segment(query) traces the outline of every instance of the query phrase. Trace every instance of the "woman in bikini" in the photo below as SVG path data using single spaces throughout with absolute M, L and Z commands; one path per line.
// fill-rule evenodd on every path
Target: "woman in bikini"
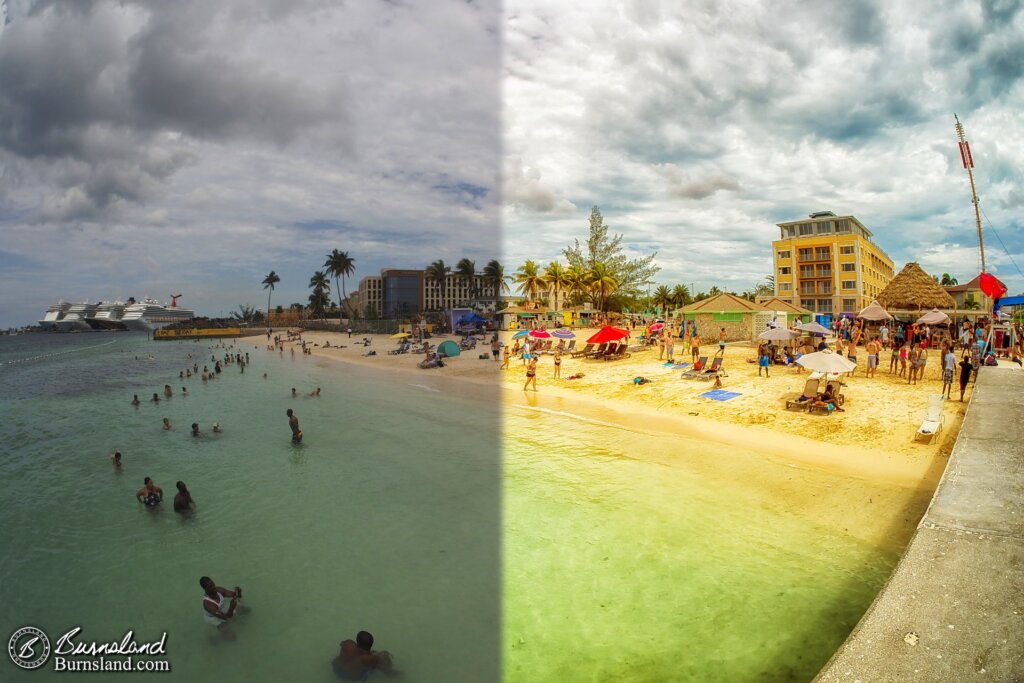
M 559 380 L 560 376 L 560 366 L 562 361 L 561 354 L 561 349 L 556 349 L 553 359 L 554 371 L 554 378 Z
M 531 383 L 533 384 L 533 390 L 536 391 L 536 377 L 537 357 L 531 357 L 527 365 L 526 376 L 526 381 L 524 385 L 524 392 L 530 387 Z

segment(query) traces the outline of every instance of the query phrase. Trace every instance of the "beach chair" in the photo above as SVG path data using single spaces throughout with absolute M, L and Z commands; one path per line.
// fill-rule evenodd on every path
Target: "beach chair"
M 820 379 L 808 379 L 805 383 L 805 387 L 802 394 L 799 398 L 786 401 L 786 409 L 788 410 L 793 407 L 797 407 L 804 411 L 816 400 L 820 383 Z
M 707 366 L 708 356 L 701 356 L 698 360 L 694 367 L 689 370 L 684 371 L 681 375 L 681 378 L 687 379 L 691 379 L 702 373 Z
M 563 351 L 563 353 L 567 353 L 572 354 L 575 348 L 576 340 L 572 338 L 568 344 Z
M 711 366 L 705 370 L 695 375 L 695 378 L 702 381 L 708 381 L 722 370 L 723 358 L 719 357 L 714 358 Z
M 611 358 L 617 350 L 619 346 L 617 343 L 609 343 L 603 352 L 594 356 L 595 359 L 607 360 Z
M 915 435 L 915 441 L 926 436 L 928 444 L 932 442 L 937 434 L 941 431 L 944 421 L 944 417 L 942 413 L 942 403 L 945 398 L 941 395 L 929 395 L 925 417 Z
M 584 357 L 590 354 L 593 349 L 593 343 L 587 343 L 583 349 L 576 351 L 571 352 L 571 357 L 574 358 Z
M 627 343 L 620 343 L 616 345 L 611 345 L 602 358 L 605 360 L 615 360 L 627 357 L 630 355 L 627 351 Z
M 837 404 L 841 406 L 845 404 L 845 396 L 841 392 L 842 382 L 838 380 L 831 380 L 827 382 L 826 387 L 830 386 L 833 387 L 833 395 L 835 396 Z
M 597 358 L 601 357 L 604 353 L 608 346 L 608 343 L 601 343 L 597 348 L 588 354 L 588 357 Z

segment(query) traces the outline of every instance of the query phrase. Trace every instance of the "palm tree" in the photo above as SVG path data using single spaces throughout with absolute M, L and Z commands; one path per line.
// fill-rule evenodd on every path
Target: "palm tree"
M 588 278 L 589 288 L 595 298 L 598 308 L 602 313 L 605 312 L 604 307 L 609 296 L 617 290 L 619 284 L 608 265 L 601 263 L 596 263 L 590 270 Z
M 722 293 L 722 291 L 717 285 L 711 287 L 708 292 L 709 297 L 710 296 L 715 296 Z
M 339 298 L 339 309 L 344 306 L 344 299 L 347 299 L 347 293 L 345 290 L 345 277 L 354 273 L 354 263 L 355 259 L 345 252 L 333 249 L 331 253 L 327 255 L 324 265 L 327 274 L 335 278 L 335 283 Z M 340 277 L 341 286 L 338 290 L 338 281 Z
M 508 292 L 509 288 L 507 280 L 512 279 L 505 275 L 503 266 L 498 260 L 490 260 L 483 269 L 483 276 L 490 282 L 494 289 L 494 294 L 496 305 L 500 298 L 502 292 Z
M 553 310 L 561 310 L 563 302 L 559 295 L 563 289 L 569 284 L 566 273 L 566 269 L 558 261 L 551 261 L 545 269 L 543 276 L 545 285 L 552 290 L 554 301 Z
M 264 289 L 269 289 L 268 294 L 267 317 L 269 322 L 270 304 L 271 296 L 276 284 L 280 282 L 280 278 L 273 269 L 264 279 L 262 282 Z
M 676 284 L 672 291 L 672 302 L 675 306 L 680 307 L 684 306 L 690 303 L 691 299 L 689 290 L 685 284 Z
M 673 304 L 673 299 L 672 292 L 667 285 L 660 285 L 655 290 L 652 296 L 652 303 L 657 306 L 661 307 L 663 317 L 666 314 L 668 305 Z
M 567 292 L 571 300 L 576 304 L 580 304 L 584 298 L 589 292 L 588 277 L 588 273 L 586 269 L 578 265 L 570 265 L 565 271 L 565 277 Z
M 316 271 L 309 281 L 309 287 L 313 289 L 313 293 L 309 297 L 310 308 L 317 313 L 323 318 L 325 308 L 330 305 L 329 291 L 330 289 L 330 282 L 328 276 L 322 271 Z
M 527 260 L 520 268 L 514 277 L 514 282 L 518 283 L 518 291 L 526 297 L 528 301 L 535 301 L 544 286 L 544 278 L 539 272 L 537 264 L 531 260 Z
M 467 285 L 470 299 L 475 298 L 476 293 L 473 287 L 474 280 L 476 276 L 475 263 L 467 258 L 464 257 L 457 262 L 455 273 L 460 281 Z
M 441 258 L 428 266 L 425 270 L 426 277 L 434 279 L 438 282 L 440 289 L 440 304 L 439 308 L 443 310 L 445 305 L 446 283 L 448 274 L 451 268 L 447 266 Z
M 957 278 L 951 277 L 949 273 L 943 273 L 942 275 L 940 285 L 946 287 L 959 285 Z

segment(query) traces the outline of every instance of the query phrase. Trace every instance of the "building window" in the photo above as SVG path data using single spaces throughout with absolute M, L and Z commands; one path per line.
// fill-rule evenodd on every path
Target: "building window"
M 842 272 L 856 272 L 856 264 L 852 263 L 843 263 L 842 266 Z
M 820 264 L 816 268 L 816 277 L 822 278 L 825 277 L 831 277 L 832 274 L 830 265 Z
M 817 299 L 817 312 L 822 313 L 832 313 L 832 299 Z
M 814 266 L 806 265 L 808 266 L 800 266 L 800 278 L 810 278 L 814 277 Z
M 782 267 L 780 268 L 779 269 L 779 274 L 782 275 L 790 275 L 791 273 L 791 267 Z
M 815 256 L 816 260 L 827 260 L 831 258 L 830 251 L 829 247 L 819 247 L 815 249 Z
M 818 284 L 817 294 L 826 295 L 832 295 L 832 288 L 831 283 L 825 282 Z
M 843 289 L 855 289 L 856 287 L 856 282 L 854 281 L 842 281 L 842 285 L 841 285 Z
M 805 236 L 813 234 L 813 224 L 809 223 L 805 223 L 798 226 L 798 232 L 800 236 Z
M 851 313 L 855 311 L 856 299 L 845 298 L 843 301 L 843 312 Z
M 781 251 L 777 252 L 777 256 L 779 260 L 786 260 L 790 258 L 791 254 L 791 252 L 787 250 L 788 251 Z
M 800 293 L 804 295 L 811 294 L 815 294 L 814 283 L 812 282 L 802 282 L 800 286 Z
M 815 300 L 811 299 L 801 299 L 801 306 L 806 309 L 813 312 L 816 311 Z
M 785 238 L 793 238 L 795 235 L 795 230 L 793 226 L 787 226 L 782 229 L 782 232 Z
M 848 219 L 836 220 L 836 232 L 842 233 L 846 233 L 850 232 L 851 228 L 850 222 Z
M 798 253 L 799 261 L 808 261 L 812 260 L 813 256 L 813 249 L 809 248 L 801 248 Z
M 792 284 L 790 283 L 779 283 L 779 290 L 782 291 L 790 291 L 792 288 Z
M 854 245 L 845 245 L 840 247 L 840 254 L 849 255 L 854 253 Z
M 832 234 L 832 221 L 824 221 L 817 224 L 817 228 L 816 230 L 817 234 Z

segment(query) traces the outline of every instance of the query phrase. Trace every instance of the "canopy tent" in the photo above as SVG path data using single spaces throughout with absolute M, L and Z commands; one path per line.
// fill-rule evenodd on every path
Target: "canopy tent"
M 936 309 L 933 309 L 919 318 L 915 324 L 932 325 L 945 325 L 950 323 L 950 319 L 948 315 Z
M 461 317 L 458 322 L 461 324 L 472 324 L 483 323 L 487 320 L 475 312 L 470 315 Z
M 437 353 L 449 358 L 460 356 L 460 348 L 454 341 L 448 340 L 441 343 L 437 348 Z
M 587 343 L 597 344 L 617 341 L 629 335 L 629 331 L 608 325 L 604 325 L 600 330 L 587 340 Z
M 893 278 L 877 298 L 878 304 L 887 309 L 901 311 L 921 310 L 935 308 L 952 310 L 955 306 L 955 300 L 915 262 L 910 262 Z
M 884 321 L 891 320 L 892 316 L 881 306 L 877 300 L 876 300 L 860 311 L 856 317 L 871 321 Z
M 825 350 L 803 355 L 797 359 L 796 363 L 808 369 L 824 373 L 829 373 L 850 372 L 856 370 L 856 364 L 837 354 L 830 350 Z

